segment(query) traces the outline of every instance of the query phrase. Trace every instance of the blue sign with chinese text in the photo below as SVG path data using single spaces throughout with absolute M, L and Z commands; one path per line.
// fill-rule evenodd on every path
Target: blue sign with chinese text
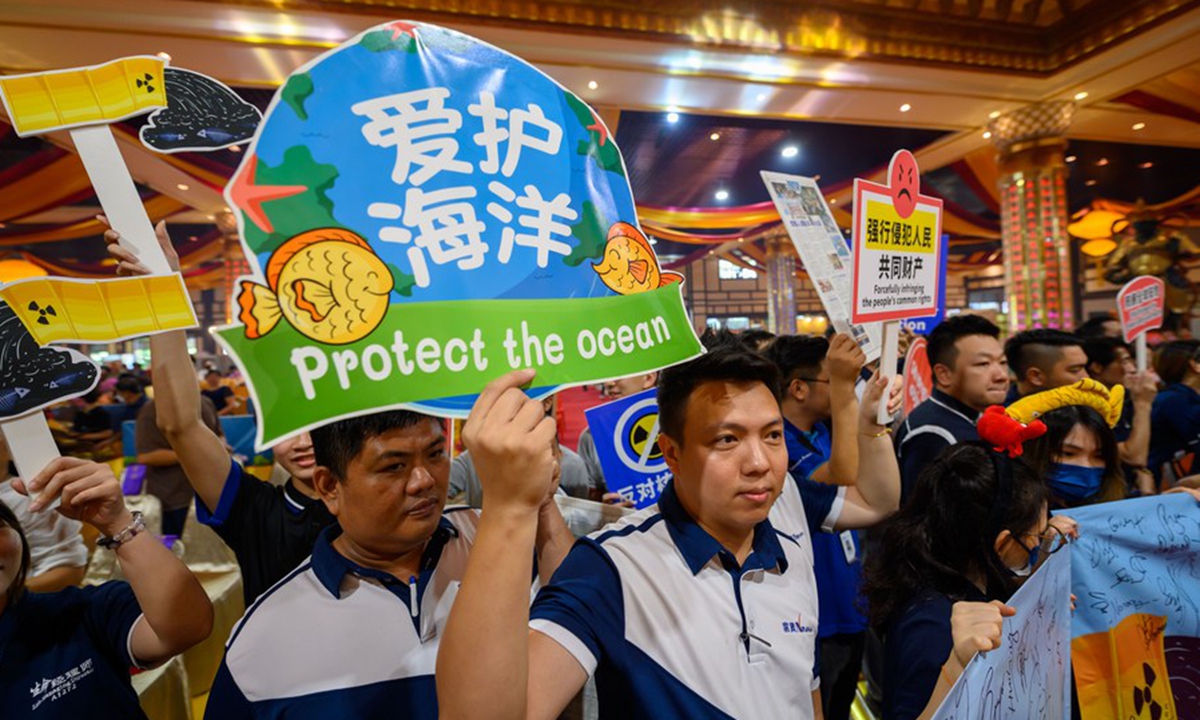
M 530 367 L 538 370 L 536 397 L 563 386 L 650 371 L 694 357 L 702 351 L 684 311 L 679 274 L 664 270 L 638 224 L 623 159 L 603 120 L 580 98 L 520 58 L 461 33 L 428 24 L 398 21 L 371 28 L 296 70 L 278 91 L 225 196 L 235 212 L 253 275 L 239 284 L 237 324 L 220 329 L 216 335 L 241 366 L 262 417 L 257 444 L 264 445 L 331 421 L 390 408 L 409 408 L 464 417 L 484 383 L 512 369 Z
M 640 509 L 654 504 L 671 476 L 657 443 L 659 429 L 656 391 L 654 388 L 589 409 L 585 412 L 608 489 L 621 495 Z

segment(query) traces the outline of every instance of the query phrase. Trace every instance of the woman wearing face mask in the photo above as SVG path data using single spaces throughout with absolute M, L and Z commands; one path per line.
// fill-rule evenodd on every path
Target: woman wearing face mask
M 43 594 L 26 591 L 25 582 L 31 561 L 30 550 L 15 514 L 0 502 L 0 669 L 0 718 L 64 719 L 145 718 L 130 682 L 130 667 L 153 667 L 201 641 L 211 632 L 214 611 L 203 589 L 179 559 L 144 529 L 139 514 L 127 511 L 119 485 L 108 466 L 74 458 L 59 458 L 29 482 L 16 481 L 18 491 L 32 496 L 31 512 L 50 512 L 53 500 L 62 502 L 56 511 L 94 526 L 103 536 L 98 552 L 114 552 L 128 582 L 112 581 L 99 586 Z
M 980 650 L 996 649 L 1001 643 L 1002 618 L 1014 614 L 1004 603 L 1040 561 L 1063 546 L 1067 535 L 1074 535 L 1074 522 L 1066 518 L 1048 519 L 1046 486 L 1025 463 L 1004 457 L 979 444 L 961 444 L 952 446 L 925 468 L 903 507 L 880 527 L 877 549 L 865 558 L 863 593 L 868 603 L 871 623 L 884 640 L 884 720 L 906 720 L 931 717 L 972 656 Z
M 1112 430 L 1098 412 L 1087 406 L 1067 405 L 1046 413 L 1041 418 L 1047 429 L 1046 434 L 1025 443 L 1025 455 L 1030 465 L 1046 482 L 1050 495 L 1050 505 L 1053 510 L 1124 499 L 1127 495 L 1127 486 L 1120 464 L 1118 445 Z

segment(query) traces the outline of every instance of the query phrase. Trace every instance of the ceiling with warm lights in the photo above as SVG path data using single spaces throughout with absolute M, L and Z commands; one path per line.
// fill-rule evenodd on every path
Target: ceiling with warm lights
M 219 77 L 261 108 L 290 71 L 369 26 L 400 17 L 439 23 L 482 38 L 529 60 L 594 105 L 612 128 L 626 158 L 636 199 L 651 221 L 670 208 L 754 208 L 768 199 L 758 173 L 765 169 L 815 175 L 844 222 L 852 177 L 879 175 L 895 148 L 915 150 L 929 190 L 945 199 L 961 254 L 959 268 L 997 260 L 996 155 L 985 133 L 990 116 L 1046 100 L 1075 100 L 1078 108 L 1070 131 L 1070 205 L 1075 211 L 1097 201 L 1168 203 L 1200 187 L 1200 0 L 757 0 L 752 3 L 681 0 L 655 2 L 539 0 L 225 0 L 217 3 L 194 0 L 6 0 L 0 7 L 0 74 L 93 64 L 127 54 L 164 52 L 173 63 Z M 94 219 L 97 204 L 66 135 L 21 140 L 0 128 L 0 253 L 22 253 L 67 274 L 107 273 Z M 225 207 L 220 191 L 240 159 L 238 152 L 157 156 L 136 143 L 137 121 L 118 127 L 118 140 L 152 214 L 170 219 L 195 286 L 220 284 L 225 245 L 211 218 Z M 685 235 L 727 252 L 765 227 L 751 211 L 755 225 L 715 230 L 685 228 L 659 235 L 661 254 L 685 258 L 698 256 Z M 1200 218 L 1200 205 L 1180 206 Z

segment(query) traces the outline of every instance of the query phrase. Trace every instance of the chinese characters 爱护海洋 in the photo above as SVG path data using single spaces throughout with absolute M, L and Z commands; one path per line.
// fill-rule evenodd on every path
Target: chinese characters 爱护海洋
M 528 149 L 554 155 L 561 147 L 563 131 L 535 104 L 509 110 L 497 106 L 492 92 L 480 92 L 478 103 L 468 105 L 467 114 L 478 118 L 483 129 L 470 137 L 486 154 L 476 167 L 457 157 L 459 147 L 456 135 L 463 126 L 462 113 L 445 105 L 451 91 L 443 87 L 432 87 L 358 102 L 350 110 L 368 119 L 362 128 L 363 137 L 374 146 L 394 149 L 397 155 L 391 178 L 397 185 L 410 185 L 404 194 L 404 206 L 388 202 L 371 202 L 367 211 L 370 217 L 400 222 L 380 229 L 379 240 L 409 245 L 407 255 L 418 287 L 430 286 L 429 264 L 440 265 L 455 263 L 460 271 L 481 268 L 490 248 L 483 238 L 487 226 L 470 201 L 477 197 L 478 188 L 470 184 L 425 192 L 420 186 L 441 172 L 511 176 L 517 171 L 523 150 Z M 495 199 L 486 205 L 488 214 L 505 224 L 496 258 L 503 264 L 509 263 L 515 245 L 536 250 L 537 267 L 547 268 L 550 253 L 565 256 L 571 252 L 569 222 L 579 219 L 566 192 L 548 198 L 533 184 L 525 184 L 519 193 L 500 180 L 491 180 L 486 187 Z

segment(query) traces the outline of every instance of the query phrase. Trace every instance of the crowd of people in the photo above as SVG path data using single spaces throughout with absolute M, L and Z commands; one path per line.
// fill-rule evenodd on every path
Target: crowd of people
M 657 388 L 661 452 L 672 476 L 657 502 L 581 539 L 569 531 L 555 498 L 562 493 L 615 504 L 589 432 L 579 439 L 577 453 L 562 445 L 553 406 L 525 395 L 533 370 L 511 371 L 483 389 L 463 429 L 467 453 L 452 458 L 445 421 L 412 411 L 389 411 L 334 422 L 276 445 L 275 460 L 288 477 L 280 486 L 257 481 L 232 457 L 217 423 L 230 398 L 215 371 L 197 373 L 181 331 L 151 337 L 152 401 L 136 377 L 117 377 L 112 387 L 137 420 L 137 461 L 152 469 L 147 488 L 163 501 L 163 534 L 177 533 L 194 501 L 197 517 L 232 549 L 240 568 L 247 611 L 230 635 L 207 705 L 208 718 L 557 718 L 593 679 L 601 718 L 849 717 L 861 673 L 871 681 L 874 707 L 885 720 L 929 718 L 974 654 L 1000 646 L 1008 598 L 1039 563 L 1078 534 L 1069 508 L 1160 492 L 1199 492 L 1193 461 L 1200 442 L 1200 341 L 1178 340 L 1155 349 L 1153 369 L 1139 372 L 1109 322 L 1090 322 L 1076 333 L 1035 328 L 1002 340 L 999 328 L 982 317 L 958 314 L 937 325 L 927 338 L 933 394 L 906 417 L 878 425 L 880 404 L 897 414 L 901 397 L 897 368 L 874 368 L 852 338 L 705 333 L 706 354 L 678 366 L 611 382 L 611 397 Z M 154 666 L 209 636 L 213 607 L 196 579 L 126 506 L 111 468 L 93 459 L 65 456 L 31 479 L 7 470 L 0 499 L 0 717 L 141 717 L 129 670 Z M 1089 379 L 1129 390 L 1119 419 L 1064 400 L 1041 416 L 1048 431 L 1026 442 L 1020 457 L 998 452 L 978 428 L 984 411 Z M 98 552 L 114 552 L 126 580 L 78 588 L 88 551 L 79 538 L 80 522 L 100 533 Z M 103 432 L 92 394 L 80 406 L 79 438 Z M 147 272 L 134 255 L 111 242 L 122 275 Z

